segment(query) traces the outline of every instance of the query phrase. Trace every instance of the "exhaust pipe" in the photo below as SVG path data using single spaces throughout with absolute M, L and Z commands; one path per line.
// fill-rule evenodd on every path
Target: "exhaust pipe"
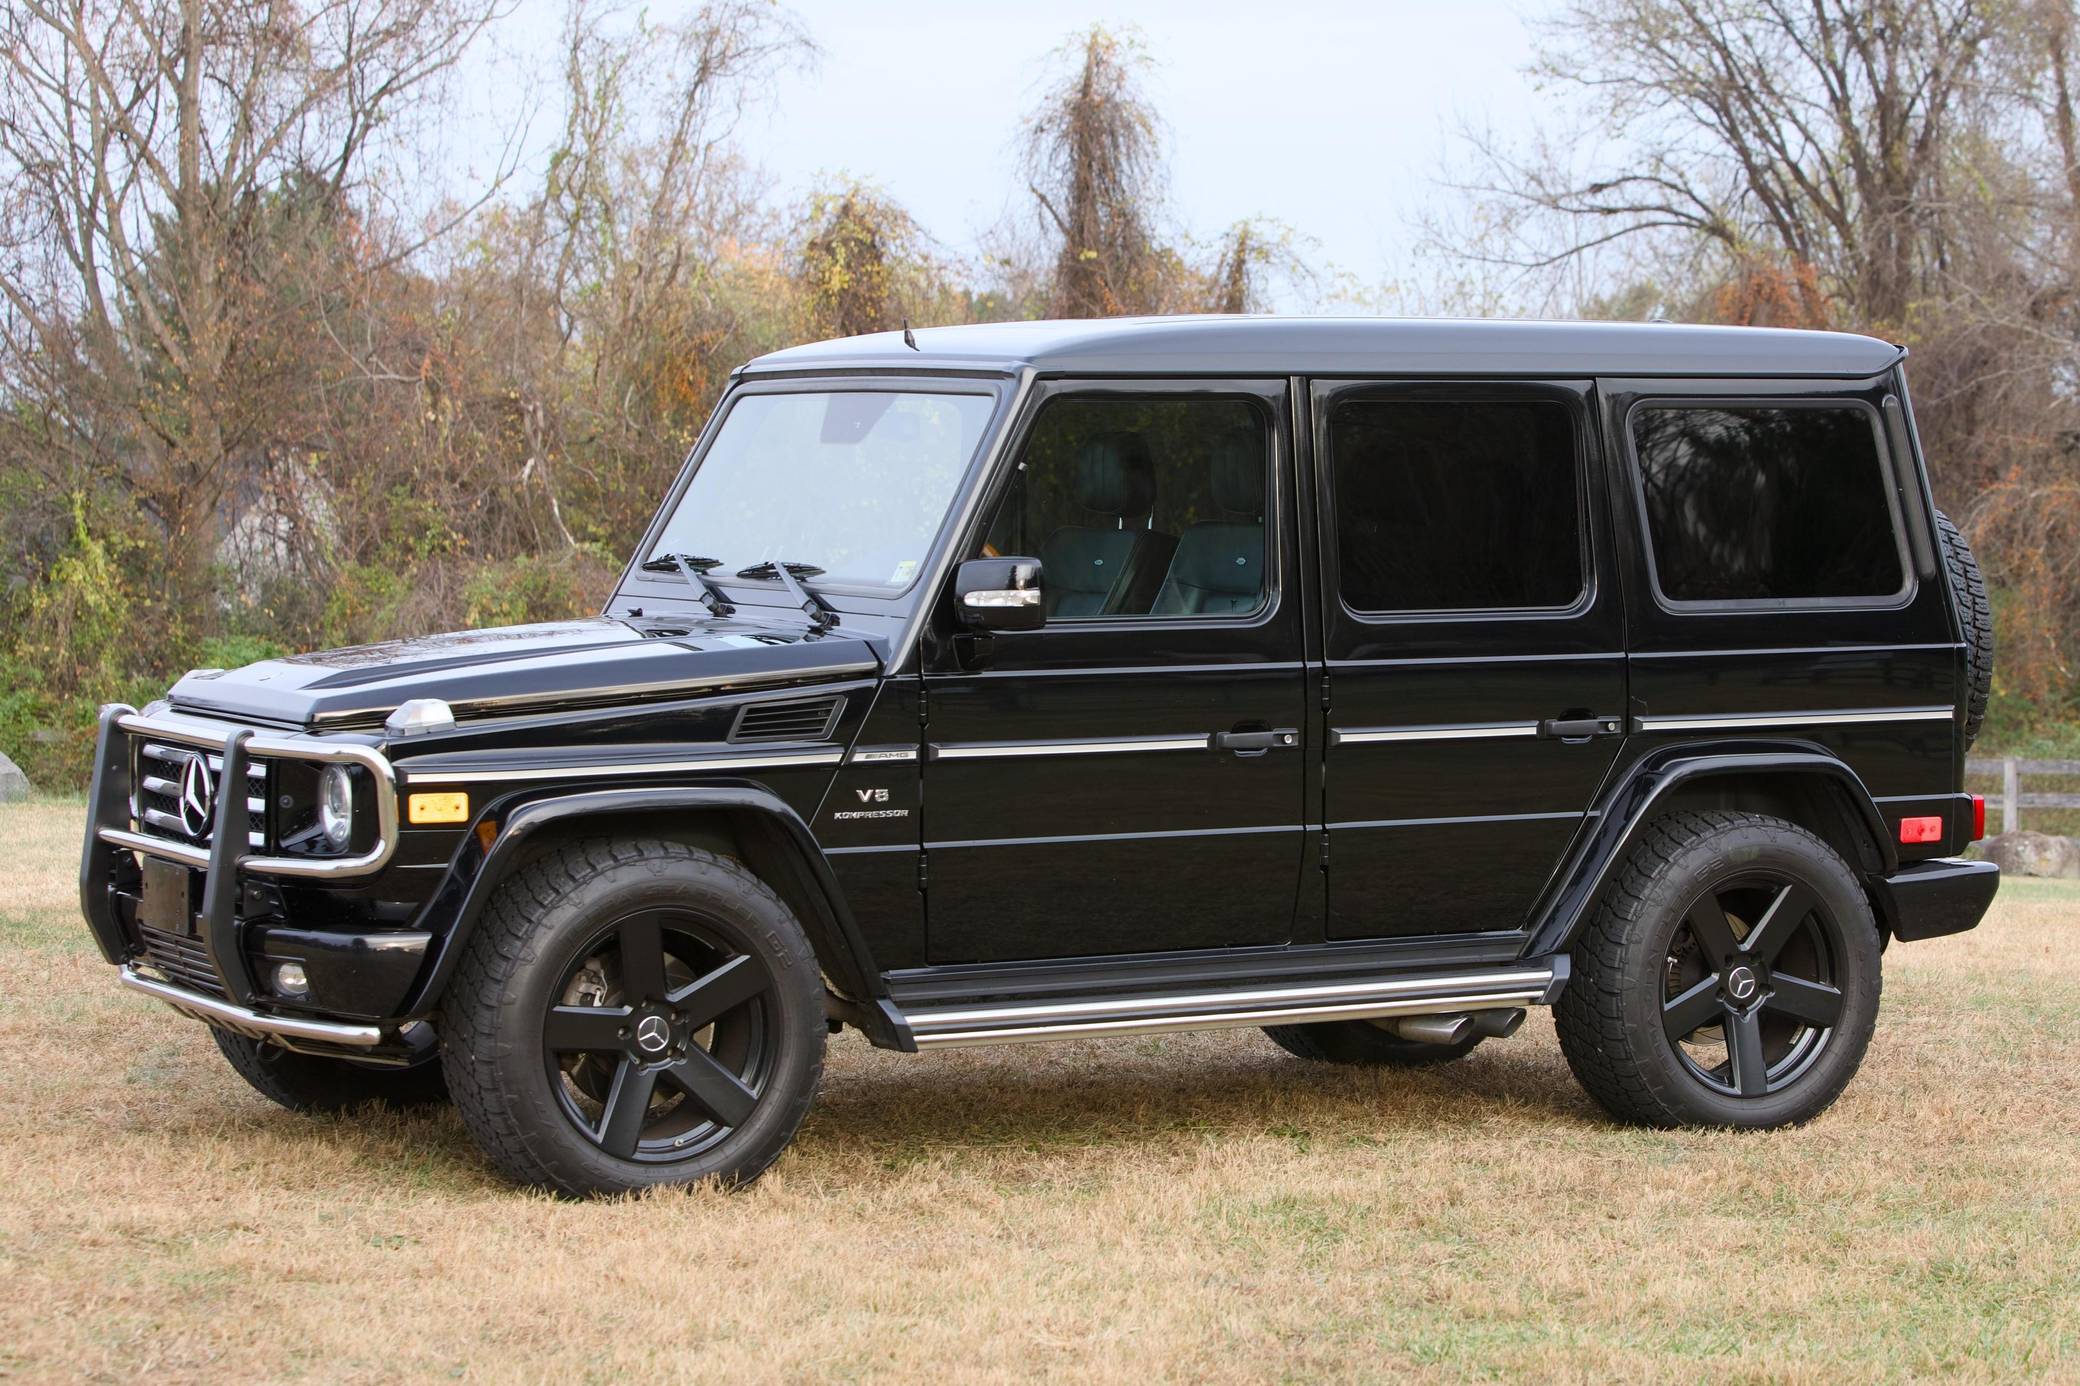
M 1394 1034 L 1403 1039 L 1437 1045 L 1450 1045 L 1460 1043 L 1475 1033 L 1474 1018 L 1467 1013 L 1447 1015 L 1430 1015 L 1401 1017 L 1388 1022 L 1388 1026 Z
M 1470 1017 L 1475 1032 L 1486 1038 L 1501 1039 L 1513 1035 L 1526 1018 L 1526 1009 L 1520 1008 L 1475 1011 Z
M 1462 1013 L 1403 1017 L 1382 1022 L 1391 1032 L 1403 1039 L 1437 1045 L 1454 1045 L 1471 1038 L 1507 1038 L 1521 1026 L 1526 1014 L 1522 1007 Z

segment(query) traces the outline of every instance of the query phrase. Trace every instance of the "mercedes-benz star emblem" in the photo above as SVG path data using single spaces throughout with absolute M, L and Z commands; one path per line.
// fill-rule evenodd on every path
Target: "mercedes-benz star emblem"
M 1726 985 L 1729 996 L 1735 1001 L 1744 1002 L 1753 997 L 1758 989 L 1758 980 L 1754 972 L 1746 966 L 1738 966 L 1727 974 Z
M 178 809 L 182 826 L 189 836 L 200 839 L 208 835 L 213 822 L 216 788 L 205 757 L 199 753 L 189 758 L 181 773 Z
M 645 1017 L 637 1026 L 635 1035 L 638 1046 L 647 1054 L 657 1054 L 665 1050 L 670 1042 L 670 1028 L 661 1016 L 651 1015 Z

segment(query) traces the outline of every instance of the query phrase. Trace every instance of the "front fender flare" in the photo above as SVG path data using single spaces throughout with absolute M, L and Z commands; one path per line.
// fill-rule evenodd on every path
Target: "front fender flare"
M 1814 743 L 1726 742 L 1664 747 L 1638 760 L 1603 797 L 1591 828 L 1580 836 L 1535 911 L 1523 955 L 1540 957 L 1569 947 L 1640 829 L 1674 788 L 1716 776 L 1779 780 L 1788 776 L 1816 777 L 1834 791 L 1880 862 L 1882 875 L 1898 871 L 1898 854 L 1874 800 L 1853 768 Z
M 435 937 L 432 954 L 408 1013 L 425 1015 L 438 1003 L 491 896 L 514 874 L 530 846 L 547 829 L 593 819 L 709 813 L 725 816 L 740 839 L 762 833 L 765 840 L 743 843 L 768 873 L 778 868 L 794 873 L 794 880 L 768 882 L 791 900 L 827 977 L 855 1006 L 849 1014 L 872 1035 L 886 1018 L 886 989 L 840 887 L 806 822 L 776 794 L 754 784 L 634 787 L 575 792 L 531 799 L 501 811 L 500 829 L 487 855 L 471 834 L 442 886 L 420 916 Z

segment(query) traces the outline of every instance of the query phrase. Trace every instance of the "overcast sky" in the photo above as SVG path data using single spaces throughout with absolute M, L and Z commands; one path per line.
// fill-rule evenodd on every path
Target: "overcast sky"
M 790 0 L 823 52 L 813 70 L 784 75 L 740 130 L 740 142 L 787 200 L 846 176 L 878 184 L 948 250 L 965 256 L 1009 208 L 1025 214 L 1015 166 L 1019 125 L 1050 73 L 1049 54 L 1090 22 L 1138 29 L 1155 64 L 1149 90 L 1168 127 L 1173 213 L 1187 232 L 1208 242 L 1241 216 L 1274 217 L 1315 241 L 1308 258 L 1340 269 L 1371 289 L 1412 275 L 1410 218 L 1424 203 L 1452 196 L 1437 186 L 1456 118 L 1471 118 L 1512 136 L 1529 132 L 1540 101 L 1523 71 L 1532 51 L 1526 19 L 1551 8 L 1540 0 L 1464 0 L 1460 3 L 1196 0 L 1010 5 L 936 1 Z M 560 3 L 526 0 L 501 33 L 500 45 L 553 55 Z

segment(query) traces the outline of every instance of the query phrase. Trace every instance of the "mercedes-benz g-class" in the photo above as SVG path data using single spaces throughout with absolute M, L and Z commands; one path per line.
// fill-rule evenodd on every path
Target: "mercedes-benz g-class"
M 597 618 L 412 639 L 188 674 L 159 703 L 103 711 L 81 879 L 85 919 L 124 984 L 209 1024 L 227 1059 L 264 1094 L 295 1109 L 450 1095 L 491 1161 L 513 1178 L 577 1194 L 758 1174 L 786 1147 L 816 1093 L 828 1032 L 846 1024 L 894 1050 L 1252 1025 L 1301 1059 L 1398 1066 L 1458 1058 L 1550 1004 L 1566 1059 L 1600 1104 L 1631 1122 L 1769 1127 L 1814 1117 L 1844 1088 L 1874 1031 L 1884 946 L 1974 927 L 1993 898 L 1998 872 L 1960 855 L 1984 822 L 1961 777 L 1992 672 L 1988 602 L 1967 546 L 1931 501 L 1897 347 L 1856 335 L 1687 326 L 1202 318 L 957 327 L 867 336 L 773 353 L 741 368 Z

